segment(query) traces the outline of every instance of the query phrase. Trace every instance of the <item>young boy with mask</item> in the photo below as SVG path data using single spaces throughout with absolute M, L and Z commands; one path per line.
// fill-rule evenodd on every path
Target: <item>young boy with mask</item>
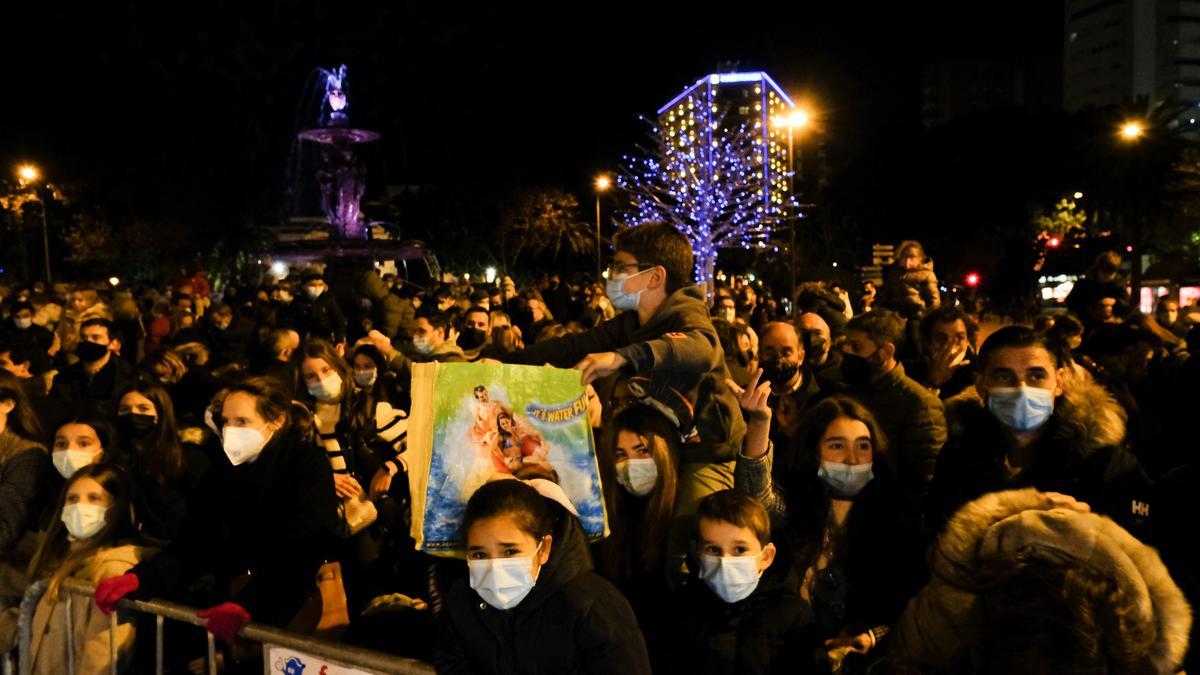
M 676 611 L 678 633 L 673 642 L 675 671 L 690 673 L 766 673 L 803 671 L 802 664 L 812 662 L 811 640 L 806 637 L 811 615 L 796 591 L 797 581 L 789 575 L 785 564 L 774 565 L 778 554 L 771 540 L 770 523 L 766 510 L 754 498 L 731 489 L 708 495 L 699 505 L 697 516 L 696 556 L 698 560 L 698 579 L 681 593 Z
M 1064 370 L 1044 337 L 1027 327 L 1009 326 L 992 333 L 979 350 L 975 389 L 947 402 L 953 432 L 938 457 L 928 501 L 929 524 L 939 530 L 961 505 L 987 493 L 1030 486 L 1044 492 L 1059 492 L 1091 505 L 1095 511 L 1107 515 L 1139 537 L 1146 538 L 1151 514 L 1150 481 L 1133 455 L 1123 449 L 1124 417 L 1117 402 L 1099 386 L 1079 378 L 1072 379 L 1069 391 L 1064 388 Z

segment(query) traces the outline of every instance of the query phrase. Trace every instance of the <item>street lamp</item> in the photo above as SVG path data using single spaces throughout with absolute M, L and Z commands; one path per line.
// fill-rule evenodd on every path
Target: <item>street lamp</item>
M 611 184 L 610 179 L 606 176 L 600 176 L 595 180 L 596 198 L 596 246 L 597 268 L 597 281 L 602 277 L 602 257 L 601 234 L 601 205 L 600 198 L 602 193 L 608 190 Z
M 1145 127 L 1140 121 L 1134 120 L 1129 120 L 1122 124 L 1119 131 L 1119 135 L 1123 140 L 1131 142 L 1139 139 L 1145 134 Z
M 43 228 L 44 262 L 45 280 L 48 287 L 51 282 L 51 273 L 48 236 L 48 227 L 45 201 L 32 184 L 41 177 L 40 169 L 32 164 L 22 164 L 17 167 L 16 172 L 19 184 L 22 188 L 31 187 L 41 206 L 41 217 Z
M 777 128 L 786 128 L 788 133 L 788 155 L 791 190 L 792 196 L 795 196 L 796 173 L 795 166 L 794 139 L 796 132 L 806 130 L 811 124 L 811 114 L 803 108 L 795 108 L 788 114 L 775 117 L 772 121 Z M 795 302 L 796 288 L 796 256 L 795 245 L 798 222 L 797 214 L 793 214 L 791 219 L 789 252 L 790 258 L 789 272 L 790 292 L 789 302 Z

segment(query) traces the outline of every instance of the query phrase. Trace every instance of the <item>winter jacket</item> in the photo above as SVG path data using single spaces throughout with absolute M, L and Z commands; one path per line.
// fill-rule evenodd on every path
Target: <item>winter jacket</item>
M 110 617 L 105 616 L 88 597 L 75 597 L 72 604 L 73 659 L 73 672 L 77 675 L 101 675 L 110 671 Z M 59 675 L 68 672 L 68 665 L 65 597 L 60 596 L 57 602 L 44 595 L 36 607 L 32 627 L 32 639 L 30 647 L 34 674 L 39 675 Z M 98 550 L 75 577 L 93 585 L 106 579 L 127 573 L 142 557 L 145 551 L 135 546 L 125 545 Z M 124 666 L 131 660 L 135 631 L 132 618 L 119 611 L 115 642 L 117 647 L 118 661 Z
M 34 520 L 40 511 L 38 501 L 45 478 L 51 465 L 46 449 L 39 444 L 22 438 L 10 429 L 5 429 L 0 435 L 0 555 L 13 548 L 29 528 L 34 526 Z
M 323 339 L 335 344 L 346 342 L 347 320 L 333 293 L 327 290 L 315 300 L 310 300 L 308 295 L 303 295 L 295 300 L 293 305 L 300 314 L 301 332 L 302 338 L 311 339 Z
M 890 455 L 903 485 L 915 498 L 932 477 L 936 459 L 947 437 L 944 409 L 941 401 L 932 393 L 906 375 L 903 365 L 898 363 L 892 370 L 862 388 L 852 389 L 848 392 L 872 413 L 886 436 Z
M 446 340 L 433 349 L 429 355 L 421 355 L 415 354 L 411 356 L 398 350 L 390 357 L 387 366 L 388 370 L 397 375 L 402 383 L 408 383 L 411 379 L 411 368 L 413 363 L 436 362 L 467 362 L 464 352 L 456 343 Z
M 884 284 L 881 290 L 878 305 L 896 311 L 907 318 L 916 318 L 923 312 L 938 308 L 940 304 L 940 295 L 937 278 L 933 270 L 933 262 L 929 260 L 912 269 L 906 269 L 894 264 L 884 270 Z
M 1122 316 L 1129 311 L 1131 305 L 1129 292 L 1127 288 L 1127 280 L 1119 275 L 1115 279 L 1107 280 L 1102 280 L 1099 273 L 1095 267 L 1091 267 L 1086 272 L 1083 278 L 1076 281 L 1064 303 L 1071 312 L 1081 317 L 1087 316 L 1087 311 L 1096 300 L 1105 297 L 1113 298 L 1118 302 L 1113 311 L 1115 316 Z
M 239 362 L 244 363 L 248 361 L 251 345 L 255 337 L 254 332 L 254 327 L 250 321 L 235 314 L 230 323 L 225 329 L 219 329 L 212 325 L 208 325 L 205 331 L 205 340 L 212 357 L 206 365 L 213 370 L 230 363 Z
M 798 596 L 796 576 L 777 562 L 762 575 L 757 587 L 747 598 L 735 603 L 725 603 L 701 580 L 693 578 L 674 601 L 671 646 L 675 653 L 670 663 L 656 664 L 656 673 L 678 673 L 682 675 L 749 675 L 805 672 L 804 664 L 813 662 L 813 638 L 810 631 L 811 615 L 808 605 Z
M 1138 648 L 1148 654 L 1154 673 L 1172 673 L 1184 657 L 1192 615 L 1180 590 L 1171 579 L 1157 552 L 1141 543 L 1107 517 L 1057 508 L 1049 496 L 1032 489 L 994 492 L 969 503 L 953 517 L 931 553 L 931 582 L 909 603 L 890 636 L 890 658 L 899 664 L 917 666 L 938 673 L 974 672 L 969 665 L 983 630 L 983 606 L 977 590 L 990 586 L 989 569 L 1006 569 L 1032 555 L 1061 565 L 1085 566 L 1103 575 L 1118 587 L 1112 597 L 1124 598 L 1130 605 L 1122 614 L 1122 636 L 1134 642 L 1142 635 Z
M 650 377 L 652 389 L 674 388 L 693 403 L 700 444 L 689 444 L 682 461 L 729 461 L 737 454 L 745 433 L 745 424 L 736 398 L 726 384 L 729 375 L 723 351 L 710 317 L 704 291 L 696 285 L 674 291 L 642 327 L 636 313 L 630 310 L 585 333 L 566 336 L 532 345 L 507 357 L 507 362 L 536 365 L 548 364 L 569 369 L 589 354 L 614 351 L 626 359 L 628 373 Z
M 382 279 L 374 270 L 367 270 L 359 280 L 356 290 L 358 294 L 370 300 L 372 304 L 370 313 L 373 328 L 390 338 L 395 338 L 400 329 L 404 316 L 404 308 L 401 299 L 397 296 L 391 293 Z
M 451 590 L 438 617 L 439 631 L 432 660 L 439 674 L 470 673 L 544 675 L 568 675 L 578 673 L 610 673 L 616 675 L 638 675 L 651 673 L 646 647 L 630 605 L 614 586 L 593 572 L 587 544 L 577 519 L 560 509 L 549 560 L 539 571 L 534 589 L 515 607 L 504 612 L 485 603 L 462 579 Z
M 214 604 L 228 600 L 243 606 L 256 621 L 284 627 L 314 590 L 317 570 L 324 561 L 333 559 L 331 544 L 337 521 L 337 505 L 330 468 L 323 452 L 312 444 L 274 436 L 256 460 L 234 467 L 222 453 L 199 485 L 177 537 L 158 554 L 131 570 L 139 579 L 138 598 L 176 598 L 199 577 L 212 572 L 216 579 Z M 232 581 L 250 571 L 249 582 L 230 595 Z
M 136 376 L 136 369 L 117 354 L 110 354 L 108 363 L 94 374 L 87 371 L 81 361 L 70 366 L 56 377 L 51 392 L 51 397 L 68 406 L 82 406 L 92 411 L 107 415 L 116 407 L 117 397 Z
M 927 521 L 931 528 L 939 530 L 964 503 L 990 492 L 1025 487 L 1068 494 L 1117 521 L 1139 536 L 1148 538 L 1151 513 L 1151 483 L 1134 456 L 1119 446 L 1124 434 L 1124 418 L 1119 405 L 1101 387 L 1081 379 L 1058 402 L 1045 430 L 1033 446 L 1030 463 L 1013 476 L 1008 469 L 1009 433 L 986 408 L 973 388 L 949 402 L 952 432 L 938 459 L 928 501 Z

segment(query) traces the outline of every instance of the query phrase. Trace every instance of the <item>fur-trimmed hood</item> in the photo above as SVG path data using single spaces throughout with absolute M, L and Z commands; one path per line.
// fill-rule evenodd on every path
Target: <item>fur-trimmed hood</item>
M 949 668 L 955 659 L 961 659 L 978 635 L 979 620 L 977 602 L 972 589 L 980 587 L 980 570 L 991 564 L 1039 551 L 1058 559 L 1095 569 L 1117 583 L 1130 606 L 1129 616 L 1144 626 L 1151 642 L 1142 648 L 1158 673 L 1173 673 L 1186 654 L 1192 618 L 1191 609 L 1156 552 L 1106 517 L 1073 509 L 1073 499 L 1029 489 L 990 493 L 965 505 L 952 519 L 931 553 L 931 583 L 908 605 L 894 632 L 894 654 L 903 661 Z
M 1056 403 L 1054 414 L 1058 422 L 1054 433 L 1069 441 L 1084 453 L 1103 446 L 1120 445 L 1125 439 L 1127 417 L 1123 408 L 1108 391 L 1088 378 L 1072 377 L 1064 386 L 1064 394 Z M 984 402 L 973 385 L 957 395 L 944 401 L 949 437 L 964 434 L 969 419 L 984 408 Z

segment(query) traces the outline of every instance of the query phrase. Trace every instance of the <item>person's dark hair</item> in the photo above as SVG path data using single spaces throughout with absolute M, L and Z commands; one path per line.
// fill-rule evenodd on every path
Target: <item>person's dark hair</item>
M 846 324 L 845 331 L 858 331 L 863 333 L 878 347 L 883 347 L 889 344 L 894 344 L 897 353 L 902 352 L 904 345 L 905 321 L 899 314 L 890 310 L 879 308 L 855 316 Z
M 275 378 L 267 376 L 257 376 L 244 379 L 223 391 L 222 402 L 232 394 L 245 393 L 254 399 L 256 412 L 265 420 L 272 421 L 283 418 L 283 424 L 268 445 L 274 444 L 276 439 L 287 438 L 300 443 L 313 443 L 315 438 L 311 412 L 300 403 L 293 401 L 284 384 Z
M 752 497 L 742 492 L 732 489 L 726 489 L 710 494 L 699 502 L 696 513 L 697 526 L 700 520 L 729 523 L 737 527 L 746 528 L 752 531 L 759 542 L 764 547 L 771 543 L 771 530 L 769 517 L 764 507 Z
M 36 311 L 31 303 L 27 301 L 19 301 L 12 304 L 10 311 L 12 316 L 22 311 L 27 310 L 36 315 Z
M 137 540 L 136 518 L 133 510 L 130 480 L 124 469 L 114 463 L 102 462 L 80 468 L 67 480 L 59 494 L 49 528 L 44 534 L 28 569 L 30 580 L 50 579 L 47 595 L 56 600 L 63 580 L 81 570 L 97 550 L 124 541 Z M 71 550 L 62 516 L 66 497 L 71 486 L 85 478 L 90 478 L 99 483 L 112 498 L 112 503 L 106 511 L 105 524 L 96 534 L 83 541 L 75 550 Z
M 831 423 L 840 418 L 846 418 L 862 422 L 868 429 L 871 436 L 873 454 L 876 460 L 887 456 L 888 440 L 873 415 L 861 404 L 853 398 L 845 395 L 834 395 L 821 401 L 808 410 L 800 424 L 802 444 L 800 450 L 803 456 L 811 461 L 813 469 L 819 464 L 820 450 L 820 442 Z
M 1102 273 L 1111 275 L 1119 272 L 1122 260 L 1120 255 L 1114 251 L 1105 251 L 1098 255 L 1095 261 L 1094 265 L 1097 270 Z
M 614 249 L 631 254 L 644 269 L 654 265 L 661 265 L 666 271 L 666 292 L 669 294 L 690 284 L 694 264 L 692 247 L 686 236 L 668 223 L 654 222 L 631 228 L 618 232 L 614 239 Z
M 1143 616 L 1140 603 L 1110 575 L 1072 560 L 1051 559 L 1036 552 L 1013 559 L 999 560 L 984 567 L 984 585 L 978 596 L 982 628 L 974 659 L 984 674 L 1021 672 L 1086 673 L 1156 673 L 1150 651 L 1155 642 L 1157 627 Z
M 635 570 L 621 569 L 628 564 L 628 550 L 635 550 L 643 570 L 653 570 L 661 561 L 665 547 L 666 533 L 673 514 L 678 482 L 677 458 L 680 452 L 680 430 L 661 413 L 648 407 L 635 405 L 619 412 L 614 416 L 599 450 L 605 501 L 612 533 L 604 548 L 604 561 L 610 572 L 632 574 Z M 618 440 L 621 431 L 633 433 L 641 440 L 657 467 L 659 476 L 658 485 L 646 498 L 645 508 L 640 510 L 637 541 L 632 540 L 635 529 L 624 512 L 633 498 L 618 485 L 615 471 Z
M 1054 323 L 1045 333 L 1046 340 L 1057 360 L 1060 364 L 1072 362 L 1073 358 L 1071 354 L 1070 340 L 1074 337 L 1083 335 L 1084 328 L 1081 322 L 1071 314 L 1065 314 L 1055 317 Z
M 476 313 L 481 313 L 487 316 L 490 323 L 490 314 L 489 310 L 477 305 L 469 308 L 463 313 L 464 320 L 468 315 Z
M 385 372 L 387 363 L 382 354 L 376 347 L 370 344 L 365 344 L 355 347 L 352 358 L 360 355 L 365 356 L 370 359 L 380 373 Z
M 1036 347 L 1044 349 L 1051 357 L 1056 367 L 1060 367 L 1062 363 L 1053 345 L 1048 340 L 1046 336 L 1038 333 L 1030 327 L 1013 325 L 1001 328 L 991 334 L 980 347 L 978 354 L 979 369 L 980 373 L 986 372 L 991 355 L 997 350 L 1007 348 L 1017 348 Z
M 468 499 L 461 529 L 462 538 L 464 542 L 471 527 L 479 521 L 501 516 L 511 516 L 520 530 L 536 540 L 540 540 L 551 533 L 553 526 L 552 516 L 544 498 L 532 487 L 518 480 L 498 480 L 483 485 Z
M 133 439 L 127 439 L 138 456 L 138 460 L 146 473 L 162 484 L 179 477 L 184 471 L 184 459 L 172 401 L 167 391 L 148 374 L 141 373 L 131 385 L 125 388 L 117 399 L 116 407 L 119 411 L 120 401 L 131 392 L 136 392 L 149 399 L 154 406 L 157 418 L 157 423 L 155 432 L 140 442 Z
M 290 334 L 297 331 L 291 328 L 275 328 L 269 334 L 266 341 L 266 345 L 269 353 L 272 357 L 278 357 L 283 351 Z
M 446 313 L 438 311 L 436 307 L 423 306 L 416 314 L 416 318 L 422 318 L 428 321 L 434 330 L 440 330 L 443 334 L 444 338 L 449 339 L 449 330 L 451 323 Z
M 80 328 L 81 334 L 84 329 L 96 326 L 100 326 L 104 327 L 110 340 L 118 339 L 118 337 L 114 331 L 114 324 L 108 319 L 101 317 L 97 317 L 86 320 L 80 324 Z
M 92 428 L 96 435 L 101 447 L 105 451 L 102 459 L 109 457 L 114 448 L 113 442 L 116 437 L 115 431 L 107 418 L 89 410 L 82 410 L 70 415 L 55 426 L 53 432 L 56 436 L 59 429 L 69 425 L 83 425 Z
M 41 444 L 45 442 L 43 429 L 40 422 L 33 411 L 20 379 L 6 370 L 0 369 L 0 401 L 11 400 L 14 404 L 13 410 L 7 415 L 7 428 L 23 439 Z
M 920 335 L 923 345 L 929 345 L 932 339 L 934 325 L 952 323 L 959 320 L 963 321 L 967 334 L 968 344 L 974 344 L 978 333 L 979 325 L 977 320 L 958 306 L 943 305 L 924 316 L 920 323 Z

